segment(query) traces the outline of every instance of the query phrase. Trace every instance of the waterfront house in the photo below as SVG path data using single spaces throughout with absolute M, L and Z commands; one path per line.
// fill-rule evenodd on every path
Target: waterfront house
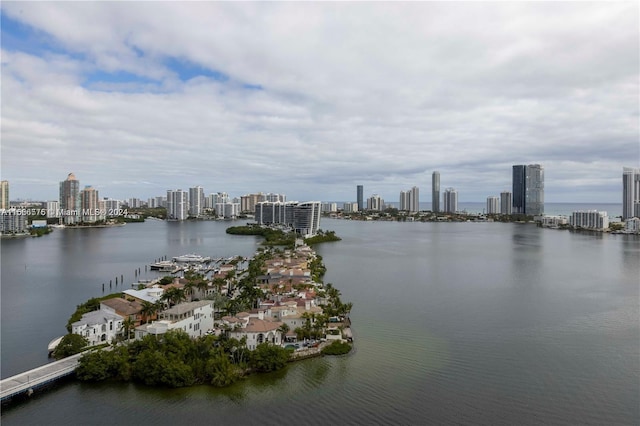
M 141 320 L 141 314 L 142 307 L 141 303 L 120 298 L 113 298 L 105 300 L 100 303 L 100 310 L 102 310 L 116 314 L 124 318 L 129 318 L 134 321 L 135 325 L 139 325 Z
M 132 301 L 156 303 L 161 299 L 164 289 L 157 285 L 153 285 L 153 286 L 149 288 L 145 288 L 141 290 L 131 289 L 124 290 L 125 298 Z
M 159 313 L 159 320 L 151 323 L 138 326 L 135 330 L 135 338 L 139 339 L 149 334 L 157 335 L 166 333 L 169 330 L 181 329 L 187 333 L 190 337 L 198 337 L 206 334 L 206 332 L 213 329 L 214 325 L 213 306 L 214 302 L 211 300 L 202 300 L 193 302 L 181 303 Z
M 111 343 L 121 331 L 122 325 L 123 317 L 108 310 L 100 310 L 89 312 L 83 315 L 79 321 L 72 323 L 72 333 L 80 335 L 87 339 L 89 346 L 92 346 L 104 343 Z
M 257 346 L 262 343 L 270 343 L 276 345 L 282 345 L 281 333 L 277 330 L 282 326 L 281 322 L 267 320 L 253 317 L 249 317 L 246 323 L 240 321 L 241 327 L 235 327 L 229 331 L 229 336 L 239 340 L 246 336 L 246 344 L 248 349 L 255 350 Z

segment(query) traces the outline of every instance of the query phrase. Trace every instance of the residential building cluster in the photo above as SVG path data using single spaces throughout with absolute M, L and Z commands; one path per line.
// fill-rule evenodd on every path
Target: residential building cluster
M 73 173 L 69 173 L 66 179 L 59 183 L 59 200 L 47 201 L 45 205 L 46 218 L 51 219 L 53 218 L 58 219 L 59 223 L 67 225 L 81 223 L 90 224 L 105 220 L 117 216 L 121 216 L 123 213 L 122 209 L 123 205 L 120 201 L 107 198 L 100 199 L 98 190 L 91 185 L 87 185 L 81 189 L 80 182 Z
M 284 346 L 298 343 L 301 329 L 313 325 L 328 340 L 351 340 L 348 318 L 341 317 L 324 318 L 325 313 L 322 307 L 330 304 L 329 293 L 322 283 L 314 281 L 310 267 L 316 256 L 315 252 L 307 245 L 299 245 L 293 250 L 273 251 L 262 267 L 262 274 L 255 278 L 255 288 L 261 291 L 253 309 L 237 312 L 229 309 L 242 294 L 238 284 L 248 270 L 241 267 L 247 259 L 235 258 L 239 262 L 221 263 L 210 274 L 204 273 L 204 283 L 196 286 L 187 278 L 174 278 L 172 282 L 161 285 L 158 279 L 139 290 L 130 289 L 123 291 L 121 297 L 102 301 L 98 310 L 84 314 L 80 319 L 72 324 L 72 332 L 85 337 L 91 346 L 112 342 L 120 336 L 126 337 L 125 322 L 132 331 L 135 339 L 140 339 L 148 335 L 160 336 L 170 330 L 180 329 L 193 338 L 210 334 L 225 335 L 239 339 L 246 338 L 247 349 L 253 350 L 263 342 Z
M 267 193 L 254 193 L 232 198 L 225 192 L 211 193 L 205 196 L 202 186 L 197 186 L 185 191 L 180 189 L 167 191 L 167 195 L 164 203 L 167 209 L 167 218 L 170 220 L 184 220 L 188 218 L 197 218 L 202 216 L 215 214 L 216 218 L 234 219 L 243 214 L 254 214 L 257 204 L 263 202 L 286 202 L 286 196 L 283 194 Z

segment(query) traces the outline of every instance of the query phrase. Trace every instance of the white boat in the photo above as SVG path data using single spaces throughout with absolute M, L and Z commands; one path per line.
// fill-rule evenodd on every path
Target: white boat
M 59 344 L 63 338 L 65 336 L 61 336 L 52 340 L 48 345 L 48 355 L 51 356 L 53 352 Z
M 150 264 L 150 269 L 153 270 L 167 271 L 175 269 L 176 266 L 174 262 L 168 261 L 161 261 Z
M 193 254 L 187 254 L 185 255 L 173 257 L 173 261 L 175 262 L 188 263 L 203 263 L 210 262 L 212 259 L 209 257 L 204 257 L 199 255 Z

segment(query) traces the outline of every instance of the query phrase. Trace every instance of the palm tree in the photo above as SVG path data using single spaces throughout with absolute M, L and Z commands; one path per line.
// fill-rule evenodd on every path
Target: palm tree
M 131 336 L 131 332 L 135 325 L 135 321 L 130 316 L 126 316 L 128 317 L 124 318 L 122 323 L 121 330 L 123 334 L 127 341 L 128 342 Z
M 341 307 L 342 314 L 346 316 L 347 317 L 349 317 L 350 311 L 351 311 L 353 307 L 353 303 L 351 302 L 350 302 L 343 304 Z
M 233 316 L 239 312 L 240 310 L 240 303 L 238 300 L 234 299 L 228 299 L 228 301 L 223 309 L 224 310 L 225 310 L 227 314 Z
M 203 277 L 202 277 L 196 282 L 195 287 L 199 292 L 202 296 L 204 299 L 207 295 L 207 291 L 209 287 L 209 282 Z
M 222 278 L 215 278 L 213 281 L 213 285 L 215 286 L 218 293 L 222 293 L 222 289 L 226 283 L 224 279 Z
M 189 279 L 184 285 L 183 290 L 185 294 L 185 297 L 188 296 L 190 301 L 193 299 L 193 290 L 196 286 L 196 282 L 192 279 Z
M 140 311 L 140 315 L 142 316 L 142 323 L 145 323 L 159 311 L 159 307 L 158 304 L 149 302 L 147 301 L 143 301 L 142 303 L 142 307 Z
M 182 301 L 186 300 L 185 290 L 176 287 L 172 287 L 164 291 L 161 300 L 166 301 L 172 306 L 181 302 Z
M 282 334 L 281 341 L 282 342 L 284 342 L 286 338 L 286 333 L 289 332 L 290 328 L 287 323 L 284 323 L 276 330 Z
M 190 269 L 185 272 L 185 278 L 187 281 L 184 286 L 185 295 L 189 295 L 190 301 L 193 297 L 194 288 L 199 290 L 203 288 L 202 284 L 204 281 L 204 290 L 206 290 L 207 283 L 203 275 L 194 271 Z

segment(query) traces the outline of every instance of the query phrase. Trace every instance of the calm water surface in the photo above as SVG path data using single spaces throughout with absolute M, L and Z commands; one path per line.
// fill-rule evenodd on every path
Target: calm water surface
M 6 425 L 57 424 L 271 424 L 638 424 L 640 395 L 639 316 L 640 239 L 634 237 L 575 233 L 541 229 L 528 225 L 483 223 L 394 223 L 323 220 L 322 228 L 335 230 L 343 241 L 317 247 L 328 269 L 325 279 L 341 290 L 344 300 L 353 302 L 355 351 L 347 357 L 306 360 L 272 375 L 254 377 L 226 389 L 195 388 L 175 390 L 154 389 L 128 384 L 66 384 L 27 402 L 4 409 L 1 421 Z M 259 241 L 252 237 L 227 236 L 223 231 L 230 223 L 216 222 L 179 223 L 150 222 L 117 228 L 86 230 L 59 230 L 40 239 L 2 241 L 2 378 L 46 362 L 46 344 L 64 331 L 64 324 L 77 304 L 102 293 L 101 284 L 123 274 L 127 288 L 135 278 L 133 271 L 159 257 L 193 252 L 213 256 L 252 255 Z

